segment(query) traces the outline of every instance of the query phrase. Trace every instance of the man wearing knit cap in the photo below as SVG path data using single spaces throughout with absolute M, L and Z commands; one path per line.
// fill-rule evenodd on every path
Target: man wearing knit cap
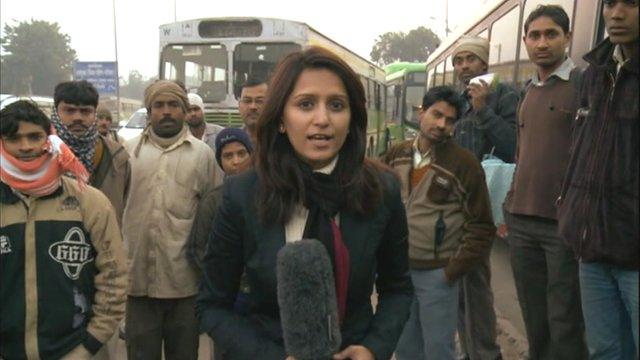
M 217 164 L 224 170 L 225 177 L 237 175 L 249 169 L 252 165 L 251 156 L 253 152 L 253 146 L 250 137 L 244 130 L 236 128 L 226 128 L 217 135 L 215 143 Z M 199 203 L 197 213 L 189 237 L 187 254 L 192 262 L 203 272 L 203 261 L 207 242 L 210 235 L 211 226 L 215 217 L 218 206 L 222 200 L 222 184 L 206 193 Z M 243 280 L 236 302 L 237 308 L 242 308 L 248 292 L 247 282 Z M 215 347 L 215 359 L 219 360 L 226 358 L 223 348 Z
M 454 51 L 452 60 L 456 76 L 460 83 L 465 103 L 463 114 L 454 131 L 454 140 L 461 146 L 469 150 L 481 161 L 486 154 L 492 154 L 506 162 L 513 162 L 516 137 L 515 133 L 516 111 L 519 98 L 516 91 L 508 85 L 501 83 L 490 84 L 485 81 L 469 83 L 472 78 L 488 73 L 489 51 L 489 43 L 485 38 L 467 36 L 460 39 Z M 459 318 L 459 330 L 462 349 L 468 359 L 492 360 L 501 358 L 500 350 L 496 342 L 496 318 L 493 306 L 493 295 L 490 285 L 490 271 L 489 254 L 481 263 L 465 275 L 461 282 Z
M 199 199 L 213 186 L 214 158 L 213 150 L 192 135 L 185 124 L 189 104 L 186 92 L 172 81 L 159 80 L 146 88 L 144 98 L 150 125 L 137 137 L 126 142 L 125 146 L 131 155 L 132 177 L 129 201 L 125 211 L 123 230 L 130 266 L 126 320 L 126 338 L 128 359 L 144 358 L 159 359 L 164 349 L 165 359 L 196 359 L 198 354 L 198 326 L 195 314 L 195 296 L 198 291 L 199 274 L 186 257 L 187 240 L 194 220 Z
M 188 93 L 189 104 L 187 118 L 187 123 L 193 136 L 205 142 L 211 149 L 215 151 L 215 141 L 217 134 L 225 128 L 222 126 L 205 122 L 204 117 L 204 104 L 202 99 L 197 93 Z M 224 177 L 224 172 L 216 162 L 215 167 L 215 176 L 214 180 L 215 186 L 222 184 Z
M 125 140 L 117 134 L 117 130 L 112 128 L 113 118 L 111 113 L 107 107 L 103 105 L 98 105 L 97 110 L 96 108 L 97 127 L 99 134 L 108 139 L 116 142 L 120 144 L 123 144 Z

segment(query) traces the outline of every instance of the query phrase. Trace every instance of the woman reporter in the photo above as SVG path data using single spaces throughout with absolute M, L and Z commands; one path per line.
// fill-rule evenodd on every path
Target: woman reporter
M 256 169 L 228 180 L 204 261 L 205 274 L 197 304 L 197 312 L 203 327 L 228 356 L 224 359 L 285 359 L 276 288 L 276 260 L 278 251 L 287 243 L 304 238 L 315 238 L 325 245 L 333 266 L 342 336 L 341 351 L 333 358 L 361 360 L 390 358 L 408 317 L 413 291 L 408 273 L 406 216 L 400 195 L 400 185 L 389 171 L 364 158 L 367 120 L 363 85 L 351 68 L 334 54 L 322 48 L 313 47 L 290 54 L 279 63 L 272 78 L 266 103 L 258 123 Z M 244 268 L 250 288 L 248 316 L 235 315 L 232 308 Z M 374 281 L 378 295 L 378 305 L 374 315 L 371 303 Z

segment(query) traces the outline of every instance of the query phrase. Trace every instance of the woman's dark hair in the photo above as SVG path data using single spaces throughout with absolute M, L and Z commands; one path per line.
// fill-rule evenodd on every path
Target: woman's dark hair
M 557 5 L 538 5 L 529 15 L 526 20 L 524 24 L 525 37 L 528 32 L 529 26 L 533 21 L 541 17 L 547 17 L 551 19 L 556 24 L 561 27 L 565 34 L 569 33 L 570 29 L 570 20 L 566 12 L 561 6 Z
M 99 95 L 95 87 L 89 82 L 85 80 L 78 81 L 72 81 L 62 82 L 56 85 L 54 92 L 54 106 L 57 108 L 60 102 L 63 101 L 70 104 L 79 105 L 89 105 L 94 107 L 94 108 L 98 106 L 99 99 Z
M 422 104 L 422 110 L 426 111 L 430 107 L 435 103 L 439 101 L 444 101 L 456 109 L 456 120 L 460 118 L 464 105 L 463 99 L 454 88 L 447 86 L 439 86 L 431 88 L 423 97 Z
M 51 124 L 50 120 L 44 112 L 33 102 L 29 100 L 19 100 L 8 105 L 0 111 L 0 137 L 11 136 L 16 134 L 19 128 L 19 122 L 22 121 L 34 124 L 43 128 L 47 135 L 51 135 Z
M 365 158 L 367 115 L 365 94 L 363 86 L 357 74 L 340 58 L 328 50 L 318 47 L 310 47 L 305 50 L 289 54 L 278 63 L 270 82 L 265 105 L 257 124 L 256 170 L 260 180 L 258 207 L 261 220 L 266 223 L 277 222 L 284 224 L 288 221 L 295 206 L 305 200 L 305 187 L 303 179 L 303 163 L 296 154 L 286 134 L 280 133 L 279 128 L 282 121 L 285 106 L 301 73 L 308 69 L 326 69 L 337 75 L 342 81 L 348 95 L 351 114 L 348 134 L 342 147 L 339 151 L 339 159 L 335 170 L 345 195 L 345 210 L 358 215 L 364 215 L 373 212 L 381 198 L 382 188 L 379 179 L 379 168 Z

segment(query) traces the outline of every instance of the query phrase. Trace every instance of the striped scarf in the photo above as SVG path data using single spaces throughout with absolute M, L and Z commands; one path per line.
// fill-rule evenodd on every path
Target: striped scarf
M 76 178 L 81 189 L 85 187 L 88 180 L 89 174 L 67 145 L 57 135 L 50 135 L 44 146 L 44 153 L 32 161 L 23 161 L 14 157 L 5 150 L 2 141 L 0 141 L 0 180 L 15 190 L 28 195 L 39 197 L 51 194 L 59 187 L 61 175 L 68 172 Z
M 69 146 L 75 155 L 82 163 L 89 173 L 93 173 L 94 169 L 93 162 L 93 158 L 95 154 L 95 144 L 99 135 L 96 122 L 93 123 L 89 128 L 86 133 L 79 137 L 71 133 L 65 125 L 61 121 L 54 106 L 51 117 L 52 124 L 53 124 L 60 139 Z

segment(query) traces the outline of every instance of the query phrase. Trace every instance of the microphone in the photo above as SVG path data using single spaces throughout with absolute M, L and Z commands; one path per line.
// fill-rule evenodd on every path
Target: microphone
M 276 270 L 277 280 L 277 295 L 286 354 L 300 360 L 324 360 L 331 359 L 332 355 L 338 352 L 341 342 L 333 269 L 325 247 L 316 239 L 305 239 L 295 242 L 286 244 L 278 253 Z

